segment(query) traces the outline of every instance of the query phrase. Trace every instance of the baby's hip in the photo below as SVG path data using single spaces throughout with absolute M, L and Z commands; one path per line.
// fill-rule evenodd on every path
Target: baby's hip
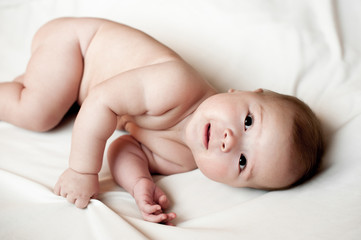
M 75 45 L 79 47 L 81 51 L 83 58 L 92 39 L 98 30 L 101 26 L 106 21 L 102 19 L 92 18 L 80 18 L 66 17 L 64 18 L 58 18 L 50 21 L 43 25 L 37 32 L 34 36 L 32 44 L 32 53 L 39 47 L 43 45 L 53 46 L 55 48 L 60 48 L 66 45 Z

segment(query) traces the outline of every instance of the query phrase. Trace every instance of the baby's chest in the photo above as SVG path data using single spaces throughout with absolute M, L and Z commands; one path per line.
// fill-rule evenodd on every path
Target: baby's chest
M 158 148 L 150 148 L 142 143 L 142 148 L 148 159 L 150 171 L 153 173 L 163 174 L 166 175 L 185 172 L 195 169 L 196 167 L 193 157 L 190 151 L 182 146 L 169 142 L 169 144 L 158 145 Z
M 131 132 L 129 133 L 140 142 L 143 150 L 147 157 L 150 166 L 150 170 L 154 173 L 164 174 L 166 175 L 189 171 L 195 169 L 196 167 L 192 153 L 188 147 L 178 140 L 177 134 L 171 131 L 158 131 L 143 129 L 138 128 L 135 132 Z

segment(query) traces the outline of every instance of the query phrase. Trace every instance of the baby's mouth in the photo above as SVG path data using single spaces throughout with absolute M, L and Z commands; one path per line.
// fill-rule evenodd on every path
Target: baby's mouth
M 208 149 L 209 143 L 211 132 L 210 133 L 211 124 L 209 123 L 207 124 L 206 124 L 205 128 L 204 141 L 204 145 L 206 149 Z

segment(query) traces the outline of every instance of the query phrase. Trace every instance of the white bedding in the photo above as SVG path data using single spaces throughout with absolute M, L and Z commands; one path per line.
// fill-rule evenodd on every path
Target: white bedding
M 361 13 L 361 0 L 330 1 L 326 0 L 186 0 L 180 1 L 152 0 L 0 0 L 0 81 L 9 81 L 24 71 L 30 52 L 31 39 L 36 30 L 47 21 L 60 16 L 87 16 L 108 18 L 141 29 L 175 50 L 197 69 L 213 84 L 222 91 L 231 87 L 250 90 L 261 87 L 297 96 L 307 102 L 322 120 L 328 145 L 321 172 L 309 182 L 289 190 L 271 192 L 248 189 L 235 189 L 206 179 L 199 170 L 170 176 L 154 176 L 155 180 L 171 198 L 173 211 L 177 213 L 176 228 L 143 221 L 131 196 L 113 182 L 105 159 L 101 174 L 101 193 L 98 200 L 93 200 L 86 210 L 79 210 L 64 199 L 52 193 L 52 187 L 67 165 L 74 114 L 69 114 L 58 128 L 46 133 L 36 133 L 20 129 L 0 121 L 0 239 L 274 239 L 361 239 Z M 113 137 L 123 133 L 117 132 Z

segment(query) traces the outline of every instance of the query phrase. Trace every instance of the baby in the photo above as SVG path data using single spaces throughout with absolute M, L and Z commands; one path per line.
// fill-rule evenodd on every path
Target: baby
M 226 93 L 218 93 L 190 66 L 176 53 L 141 31 L 108 20 L 91 18 L 61 18 L 47 23 L 35 35 L 32 44 L 32 55 L 25 73 L 11 82 L 0 83 L 0 119 L 29 130 L 46 131 L 56 126 L 72 105 L 76 102 L 81 106 L 74 124 L 69 162 L 69 166 L 60 177 L 53 191 L 80 208 L 85 208 L 99 190 L 98 174 L 101 168 L 106 141 L 117 128 L 129 132 L 110 144 L 107 157 L 112 174 L 116 182 L 133 196 L 144 219 L 153 222 L 170 223 L 177 215 L 166 212 L 169 202 L 163 191 L 153 182 L 151 174 L 156 173 L 165 175 L 184 172 L 199 168 L 204 175 L 213 180 L 236 187 L 247 187 L 263 189 L 276 189 L 287 188 L 308 178 L 316 171 L 322 152 L 322 141 L 319 123 L 309 107 L 296 98 L 260 89 L 253 91 L 239 91 L 231 89 Z

